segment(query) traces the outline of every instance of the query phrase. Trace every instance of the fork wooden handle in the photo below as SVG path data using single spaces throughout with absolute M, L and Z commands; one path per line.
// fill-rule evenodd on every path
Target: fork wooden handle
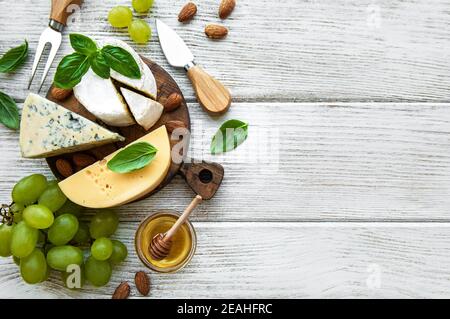
M 231 96 L 229 90 L 220 82 L 207 73 L 201 68 L 198 66 L 194 66 L 188 69 L 187 74 L 192 83 L 197 96 L 198 101 L 204 108 L 207 112 L 213 115 L 216 114 L 221 114 L 227 111 L 231 103 Z
M 83 0 L 52 0 L 52 6 L 51 11 L 50 18 L 66 26 L 68 17 L 73 13 L 73 11 L 77 9 L 77 8 L 70 6 L 76 5 L 80 7 Z

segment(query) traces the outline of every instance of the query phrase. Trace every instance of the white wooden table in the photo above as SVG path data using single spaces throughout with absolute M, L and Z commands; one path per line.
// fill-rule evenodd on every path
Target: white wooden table
M 198 234 L 198 251 L 190 265 L 180 273 L 168 275 L 152 274 L 151 298 L 261 297 L 401 297 L 450 297 L 450 0 L 407 0 L 403 1 L 373 0 L 348 1 L 344 0 L 238 0 L 236 10 L 224 23 L 231 29 L 228 38 L 221 41 L 209 41 L 203 34 L 204 24 L 217 22 L 218 0 L 197 0 L 200 12 L 190 24 L 180 25 L 175 18 L 184 0 L 156 1 L 149 23 L 154 27 L 154 17 L 160 18 L 176 29 L 192 49 L 198 62 L 227 85 L 233 93 L 234 102 L 229 112 L 221 118 L 212 119 L 199 108 L 185 74 L 168 65 L 158 44 L 155 27 L 151 44 L 144 46 L 133 45 L 140 53 L 164 66 L 180 85 L 189 103 L 193 125 L 192 156 L 221 162 L 227 171 L 224 183 L 214 199 L 203 204 L 192 218 Z M 19 279 L 17 268 L 9 258 L 0 260 L 0 297 L 109 298 L 120 281 L 133 281 L 134 273 L 145 268 L 137 258 L 133 248 L 134 233 L 139 222 L 151 212 L 163 208 L 182 210 L 194 195 L 180 178 L 152 198 L 121 208 L 119 238 L 128 244 L 130 255 L 126 262 L 115 268 L 110 284 L 102 288 L 85 287 L 81 293 L 63 289 L 58 275 L 52 275 L 49 282 L 35 286 L 26 285 Z M 4 51 L 27 38 L 33 56 L 39 35 L 46 25 L 50 4 L 48 0 L 0 1 L 0 52 Z M 51 176 L 43 160 L 25 160 L 20 157 L 17 133 L 1 127 L 0 196 L 2 202 L 10 202 L 10 189 L 19 178 L 36 171 Z M 111 29 L 106 19 L 108 10 L 116 4 L 130 5 L 130 0 L 86 0 L 81 13 L 65 32 L 79 32 L 98 39 L 111 36 L 130 42 L 127 33 Z M 250 122 L 249 139 L 237 151 L 213 158 L 208 152 L 210 137 L 223 121 L 232 117 Z M 13 96 L 20 104 L 27 95 L 26 85 L 32 64 L 31 56 L 25 66 L 13 76 L 0 75 L 0 90 Z M 71 50 L 66 35 L 56 61 Z

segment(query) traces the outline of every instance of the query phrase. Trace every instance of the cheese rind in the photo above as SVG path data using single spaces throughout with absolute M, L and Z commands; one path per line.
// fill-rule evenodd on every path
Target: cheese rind
M 48 157 L 76 151 L 80 151 L 92 148 L 117 141 L 123 141 L 124 138 L 77 114 L 63 107 L 36 94 L 30 93 L 24 103 L 22 113 L 20 131 L 20 146 L 23 158 L 37 158 Z
M 125 88 L 120 88 L 123 96 L 136 122 L 147 130 L 154 126 L 160 118 L 163 112 L 164 108 L 159 102 L 153 100 Z
M 80 171 L 59 183 L 59 185 L 64 194 L 73 202 L 84 207 L 95 208 L 106 208 L 119 206 L 125 204 L 141 197 L 149 193 L 159 186 L 166 176 L 169 170 L 171 163 L 171 154 L 170 143 L 166 128 L 164 125 L 134 142 L 147 142 L 153 145 L 158 150 L 154 159 L 148 166 L 136 171 L 124 174 L 116 173 L 108 169 L 107 162 L 117 154 L 119 150 L 108 156 L 103 160 L 96 163 Z

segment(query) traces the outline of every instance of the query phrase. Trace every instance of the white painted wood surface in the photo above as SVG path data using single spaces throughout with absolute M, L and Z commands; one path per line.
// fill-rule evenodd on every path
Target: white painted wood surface
M 193 124 L 192 157 L 219 161 L 227 172 L 223 186 L 213 200 L 203 203 L 192 217 L 198 234 L 198 251 L 191 264 L 180 273 L 169 275 L 152 274 L 152 298 L 258 297 L 360 297 L 449 297 L 450 241 L 450 102 L 448 96 L 450 84 L 449 48 L 450 1 L 439 0 L 373 1 L 296 1 L 240 0 L 231 18 L 223 22 L 230 28 L 230 36 L 222 41 L 207 40 L 202 32 L 204 24 L 217 21 L 217 0 L 198 0 L 199 14 L 190 24 L 180 25 L 175 17 L 185 0 L 157 1 L 152 16 L 161 18 L 176 29 L 191 47 L 199 62 L 231 88 L 236 100 L 229 113 L 220 118 L 209 118 L 193 100 L 193 93 L 183 71 L 168 67 L 154 35 L 149 46 L 134 46 L 140 52 L 164 66 L 176 79 L 189 101 Z M 120 281 L 133 281 L 135 271 L 145 269 L 134 253 L 133 238 L 138 222 L 151 212 L 163 208 L 182 209 L 194 195 L 180 177 L 153 198 L 120 208 L 121 223 L 117 237 L 126 242 L 130 252 L 129 260 L 115 269 L 111 283 L 103 288 L 86 287 L 81 293 L 63 289 L 58 274 L 53 274 L 49 282 L 36 286 L 25 285 L 18 277 L 17 267 L 8 259 L 0 259 L 0 297 L 109 298 Z M 46 23 L 50 2 L 45 0 L 14 2 L 0 0 L 0 53 L 27 37 L 33 56 L 39 35 Z M 1 127 L 0 200 L 9 202 L 11 186 L 21 177 L 36 171 L 52 176 L 43 161 L 21 159 L 18 145 L 18 134 Z M 129 0 L 85 0 L 81 15 L 70 27 L 71 31 L 81 32 L 97 38 L 113 36 L 130 42 L 126 33 L 111 29 L 106 20 L 107 11 L 115 4 L 129 5 Z M 250 121 L 250 138 L 237 150 L 216 158 L 208 154 L 209 139 L 219 125 L 229 117 Z M 27 93 L 26 86 L 32 57 L 16 75 L 0 75 L 0 89 L 22 102 Z M 66 36 L 58 58 L 70 51 Z

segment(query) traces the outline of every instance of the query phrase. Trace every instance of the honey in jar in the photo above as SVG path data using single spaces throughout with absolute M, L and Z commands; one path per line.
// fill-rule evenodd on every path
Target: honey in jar
M 196 237 L 194 229 L 192 225 L 189 221 L 185 222 L 178 230 L 172 238 L 172 246 L 169 255 L 165 258 L 161 260 L 156 260 L 152 258 L 149 248 L 152 240 L 157 234 L 165 234 L 175 223 L 179 216 L 177 212 L 165 211 L 150 216 L 142 222 L 137 231 L 135 243 L 137 252 L 140 259 L 150 268 L 159 272 L 174 272 L 179 270 L 185 266 L 190 260 L 195 252 L 196 242 Z

